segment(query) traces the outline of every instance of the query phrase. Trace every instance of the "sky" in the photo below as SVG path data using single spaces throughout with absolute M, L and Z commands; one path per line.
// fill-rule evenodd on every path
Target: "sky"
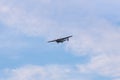
M 120 80 L 120 9 L 119 0 L 0 0 L 0 80 Z M 47 41 L 58 38 L 69 36 L 69 35 L 73 35 L 69 42 L 65 42 L 61 44 L 51 43 L 47 43 Z

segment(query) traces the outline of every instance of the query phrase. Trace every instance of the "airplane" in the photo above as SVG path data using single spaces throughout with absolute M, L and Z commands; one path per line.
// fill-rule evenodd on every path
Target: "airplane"
M 47 42 L 50 43 L 51 42 L 62 43 L 65 41 L 69 41 L 69 38 L 73 36 L 68 36 L 66 37 L 57 39 L 49 41 Z

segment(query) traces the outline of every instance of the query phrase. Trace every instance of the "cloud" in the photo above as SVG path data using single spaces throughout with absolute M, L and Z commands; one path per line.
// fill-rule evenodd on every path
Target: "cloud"
M 20 5 L 16 6 L 18 5 L 13 6 L 13 4 L 16 2 L 14 2 L 6 5 L 5 5 L 1 3 L 2 4 L 0 9 L 1 15 L 0 17 L 2 22 L 9 27 L 13 28 L 21 32 L 22 33 L 29 35 L 34 35 L 32 36 L 36 35 L 40 35 L 42 34 L 51 28 L 50 26 L 51 26 L 53 27 L 55 23 L 52 21 L 48 19 L 44 19 L 44 16 L 43 18 L 41 14 L 39 18 L 37 14 L 37 17 L 34 12 L 28 12 L 27 8 L 22 8 Z M 43 9 L 42 9 L 43 11 L 45 10 Z
M 119 22 L 120 18 L 119 12 L 119 2 L 118 0 L 112 1 L 107 1 L 103 0 L 96 2 L 98 1 L 93 0 L 89 1 L 90 0 L 82 0 L 78 1 L 78 0 L 71 1 L 65 0 L 67 1 L 40 0 L 40 2 L 37 0 L 30 0 L 30 2 L 27 2 L 27 1 L 23 4 L 22 0 L 19 5 L 14 0 L 10 2 L 1 0 L 0 3 L 0 20 L 5 26 L 6 24 L 6 28 L 11 28 L 14 30 L 18 31 L 19 34 L 24 34 L 28 36 L 41 36 L 47 39 L 50 38 L 57 37 L 61 35 L 71 34 L 74 36 L 73 37 L 67 45 L 66 45 L 69 50 L 73 51 L 73 54 L 82 55 L 90 55 L 91 59 L 90 60 L 87 64 L 80 66 L 80 70 L 82 68 L 81 72 L 87 72 L 92 73 L 92 72 L 101 74 L 102 75 L 110 76 L 115 77 L 119 77 L 120 75 L 120 64 L 119 66 L 120 58 L 120 28 L 119 24 L 113 23 L 115 22 Z M 18 76 L 16 77 L 12 76 L 9 80 L 16 80 L 16 78 L 21 77 L 19 78 L 20 80 L 29 79 L 30 75 L 35 75 L 32 72 L 36 73 L 40 75 L 46 76 L 44 69 L 40 67 L 32 67 L 36 71 L 31 71 L 31 66 L 26 72 L 28 73 L 24 73 L 24 68 L 20 69 L 16 70 L 17 69 L 10 71 L 14 75 Z M 51 79 L 56 79 L 56 76 L 60 77 L 55 74 L 52 74 L 52 72 L 48 72 L 51 76 L 51 73 L 53 77 L 48 76 L 49 74 L 46 75 Z M 57 74 L 61 75 L 63 73 L 59 70 L 55 72 L 61 72 Z M 23 72 L 23 74 L 26 74 L 26 76 L 19 74 Z M 30 6 L 33 1 L 34 6 Z M 76 12 L 79 12 L 76 17 Z M 69 14 L 73 12 L 75 13 L 71 14 Z M 81 13 L 83 14 L 78 14 Z M 60 17 L 63 16 L 65 17 Z M 25 70 L 27 69 L 26 67 Z
M 28 35 L 36 36 L 34 35 L 41 36 L 46 35 L 46 33 L 50 33 L 50 35 L 52 35 L 58 32 L 62 33 L 69 32 L 68 28 L 71 30 L 71 27 L 64 28 L 66 26 L 72 25 L 72 23 L 69 23 L 69 21 L 65 21 L 64 23 L 66 24 L 67 22 L 67 25 L 63 25 L 61 26 L 58 21 L 51 18 L 50 17 L 61 17 L 61 13 L 59 16 L 59 12 L 65 14 L 62 16 L 66 16 L 68 15 L 66 11 L 70 12 L 68 11 L 70 10 L 71 12 L 75 9 L 76 11 L 77 9 L 79 13 L 82 8 L 82 13 L 86 13 L 85 14 L 86 17 L 82 17 L 79 22 L 81 23 L 79 24 L 78 22 L 73 24 L 76 24 L 72 26 L 79 26 L 83 27 L 87 25 L 85 24 L 91 24 L 91 22 L 90 18 L 93 21 L 92 24 L 94 24 L 94 17 L 99 21 L 100 18 L 95 16 L 99 16 L 97 15 L 91 15 L 90 13 L 86 14 L 87 12 L 86 7 L 96 10 L 95 7 L 98 8 L 99 8 L 100 5 L 95 5 L 93 8 L 92 4 L 96 4 L 100 3 L 93 0 L 91 1 L 85 0 L 84 2 L 83 0 L 79 1 L 78 0 L 72 1 L 62 1 L 44 0 L 34 0 L 36 1 L 30 0 L 30 2 L 24 1 L 20 1 L 18 6 L 17 4 L 18 4 L 17 2 L 13 0 L 13 1 L 9 3 L 8 1 L 1 1 L 1 10 L 0 8 L 1 16 L 0 15 L 1 19 L 2 22 L 10 27 L 15 28 L 19 31 Z M 105 1 L 99 1 L 102 3 L 106 3 Z M 31 6 L 31 4 L 32 3 L 36 6 Z M 98 26 L 99 25 L 97 21 L 96 26 Z M 110 4 L 113 2 L 111 2 L 107 3 Z M 83 14 L 79 14 L 82 16 L 84 15 Z M 87 5 L 88 3 L 92 5 Z M 72 9 L 68 9 L 72 7 L 73 7 Z M 99 13 L 95 13 L 97 14 L 101 13 L 99 11 Z M 65 18 L 63 18 L 63 22 L 64 21 Z M 87 22 L 86 19 L 89 19 L 90 21 L 87 20 Z M 25 2 L 24 3 L 24 4 L 21 3 Z M 42 5 L 39 5 L 40 3 Z M 83 10 L 85 9 L 86 11 Z M 91 12 L 93 11 L 88 11 Z M 108 14 L 107 11 L 106 13 Z M 80 29 L 82 28 L 77 28 Z M 39 4 L 37 4 L 38 2 Z M 29 9 L 30 7 L 30 11 Z M 100 10 L 102 9 L 98 9 Z M 73 15 L 75 15 L 74 13 Z M 47 4 L 48 3 L 50 4 Z M 15 4 L 17 5 L 14 5 Z M 56 4 L 58 5 L 55 5 Z M 72 4 L 74 5 L 71 5 Z M 57 8 L 54 8 L 55 7 Z M 78 7 L 80 8 L 77 8 Z M 61 8 L 63 9 L 60 9 Z M 98 10 L 96 11 L 97 12 Z M 54 13 L 54 16 L 53 15 Z M 81 26 L 82 25 L 84 26 Z
M 82 68 L 82 72 L 86 72 L 84 73 L 88 72 L 87 73 L 91 72 L 89 73 L 93 72 L 91 73 L 97 73 L 101 75 L 115 77 L 119 77 L 120 76 L 119 72 L 120 74 L 120 67 L 119 69 L 120 65 L 118 64 L 120 64 L 119 60 L 120 62 L 120 60 L 118 55 L 114 55 L 110 56 L 110 55 L 103 54 L 99 56 L 95 56 L 91 59 L 90 63 L 86 64 L 81 66 L 82 65 L 78 65 L 78 66 L 80 69 L 81 70 Z
M 67 48 L 70 50 L 72 50 L 75 55 L 81 55 L 79 56 L 89 55 L 91 58 L 89 62 L 88 60 L 88 63 L 83 65 L 79 65 L 80 71 L 81 72 L 88 73 L 93 74 L 91 73 L 96 73 L 102 75 L 111 77 L 116 78 L 120 76 L 120 53 L 120 43 L 120 30 L 119 26 L 116 26 L 110 23 L 109 21 L 97 19 L 93 20 L 92 18 L 93 22 L 91 20 L 91 23 L 95 22 L 94 23 L 96 24 L 91 24 L 87 24 L 85 30 L 84 28 L 80 28 L 72 31 L 75 35 L 76 34 L 71 41 L 67 44 Z M 88 21 L 90 20 L 86 20 L 86 22 Z
M 74 51 L 80 54 L 91 54 L 89 53 L 95 54 L 106 53 L 111 54 L 115 53 L 113 54 L 119 54 L 120 50 L 119 52 L 120 35 L 119 37 L 120 33 L 120 29 L 119 26 L 114 26 L 108 22 L 103 20 L 99 20 L 95 21 L 94 19 L 94 23 L 96 24 L 87 24 L 85 29 L 81 28 L 79 28 L 75 30 L 71 31 L 74 35 L 75 33 L 75 38 L 74 36 L 72 40 L 68 45 L 68 47 L 72 49 Z M 93 23 L 92 21 L 91 23 Z
M 116 78 L 118 79 L 112 79 L 115 80 L 120 80 L 120 78 Z
M 47 79 L 52 80 L 57 80 L 55 79 L 60 80 L 62 79 L 63 80 L 80 80 L 78 79 L 87 80 L 92 80 L 88 78 L 91 78 L 89 77 L 86 78 L 85 76 L 81 75 L 81 73 L 78 73 L 78 71 L 72 67 L 61 65 L 62 66 L 58 65 L 57 65 L 41 66 L 30 65 L 26 66 L 14 69 L 8 69 L 4 70 L 5 77 L 0 80 L 17 80 L 15 79 L 19 80 L 23 79 L 21 80 L 49 80 Z

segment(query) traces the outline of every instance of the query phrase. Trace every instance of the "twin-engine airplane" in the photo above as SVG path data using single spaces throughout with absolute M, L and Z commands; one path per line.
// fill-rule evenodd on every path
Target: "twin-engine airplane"
M 50 42 L 63 43 L 65 41 L 69 41 L 69 38 L 73 36 L 68 36 L 66 37 L 57 39 L 50 41 L 47 42 L 49 43 Z

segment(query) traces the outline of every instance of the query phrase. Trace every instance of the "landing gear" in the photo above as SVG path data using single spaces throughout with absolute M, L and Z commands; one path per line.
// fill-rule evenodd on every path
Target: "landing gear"
M 67 38 L 67 41 L 69 41 L 69 38 Z

